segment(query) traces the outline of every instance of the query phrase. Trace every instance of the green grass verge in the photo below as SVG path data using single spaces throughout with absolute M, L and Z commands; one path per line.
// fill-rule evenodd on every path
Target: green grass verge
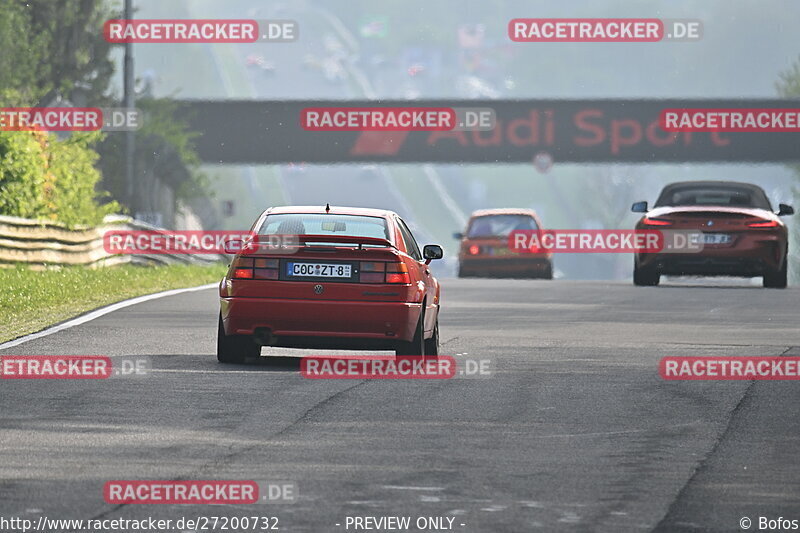
M 0 328 L 0 342 L 4 342 L 36 331 L 94 309 L 129 298 L 171 289 L 195 286 L 218 281 L 224 274 L 227 268 L 223 263 L 211 266 L 177 265 L 150 267 L 127 265 L 97 269 L 90 269 L 82 267 L 66 267 L 59 270 L 34 271 L 22 266 L 0 270 L 0 314 L 3 318 Z

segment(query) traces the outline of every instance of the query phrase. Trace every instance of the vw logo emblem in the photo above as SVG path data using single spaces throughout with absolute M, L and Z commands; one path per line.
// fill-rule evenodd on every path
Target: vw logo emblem
M 317 294 L 321 294 L 324 292 L 324 288 L 323 285 L 319 284 L 316 284 L 313 289 L 316 295 Z
M 709 227 L 714 225 L 714 224 L 713 220 L 709 220 L 707 223 L 707 227 L 708 225 Z

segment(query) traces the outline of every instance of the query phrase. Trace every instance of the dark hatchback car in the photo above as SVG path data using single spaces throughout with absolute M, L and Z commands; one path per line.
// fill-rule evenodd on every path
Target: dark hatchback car
M 536 212 L 530 209 L 503 208 L 479 210 L 472 213 L 464 233 L 455 233 L 454 237 L 460 240 L 458 277 L 496 277 L 553 279 L 552 252 L 544 251 L 522 254 L 509 250 L 508 239 L 512 231 L 543 230 L 541 222 Z
M 787 229 L 779 217 L 794 214 L 794 208 L 780 203 L 778 213 L 774 212 L 763 189 L 753 184 L 718 181 L 674 182 L 663 189 L 652 210 L 648 210 L 647 202 L 633 203 L 632 211 L 646 213 L 636 224 L 636 230 L 685 230 L 702 232 L 702 250 L 695 253 L 635 253 L 633 278 L 636 285 L 658 285 L 661 275 L 677 275 L 763 277 L 763 287 L 785 288 L 787 284 L 787 258 L 788 240 Z

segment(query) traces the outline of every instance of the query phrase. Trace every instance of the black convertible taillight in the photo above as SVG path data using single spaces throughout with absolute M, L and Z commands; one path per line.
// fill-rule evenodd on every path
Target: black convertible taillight
M 642 221 L 643 224 L 647 226 L 670 226 L 674 223 L 670 220 L 665 218 L 651 217 L 645 217 Z
M 754 222 L 748 223 L 747 226 L 753 228 L 771 228 L 778 227 L 779 223 L 774 220 L 762 220 Z

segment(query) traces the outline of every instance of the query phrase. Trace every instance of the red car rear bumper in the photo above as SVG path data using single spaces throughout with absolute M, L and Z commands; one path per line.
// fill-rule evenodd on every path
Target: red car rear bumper
M 551 261 L 546 255 L 532 254 L 527 254 L 522 256 L 502 257 L 460 257 L 460 269 L 462 276 L 525 276 L 533 274 L 544 273 L 551 265 Z
M 221 299 L 221 311 L 226 334 L 252 335 L 265 332 L 277 337 L 318 337 L 348 339 L 365 339 L 399 341 L 412 341 L 421 309 L 421 303 L 393 302 L 376 302 L 229 297 Z

